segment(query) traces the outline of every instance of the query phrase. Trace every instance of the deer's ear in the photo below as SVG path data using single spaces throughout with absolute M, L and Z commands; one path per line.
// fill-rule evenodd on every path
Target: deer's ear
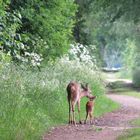
M 81 86 L 84 90 L 85 88 L 85 87 L 81 82 Z
M 86 88 L 88 88 L 88 83 L 86 83 Z
M 82 83 L 81 85 L 82 89 L 84 89 L 86 92 L 88 89 L 88 85 L 85 85 L 85 87 Z

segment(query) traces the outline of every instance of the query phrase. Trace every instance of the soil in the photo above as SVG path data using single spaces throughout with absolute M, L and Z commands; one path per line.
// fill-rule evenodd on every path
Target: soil
M 121 109 L 118 110 L 110 113 L 108 113 L 103 116 L 99 118 L 95 118 L 94 121 L 93 125 L 87 124 L 77 124 L 77 126 L 69 125 L 60 126 L 55 128 L 51 128 L 53 129 L 43 137 L 43 140 L 116 140 L 118 136 L 125 132 L 125 130 L 133 128 L 137 128 L 129 122 L 139 117 L 140 115 L 140 99 L 124 95 L 118 95 L 110 93 L 106 96 L 109 98 L 121 104 Z

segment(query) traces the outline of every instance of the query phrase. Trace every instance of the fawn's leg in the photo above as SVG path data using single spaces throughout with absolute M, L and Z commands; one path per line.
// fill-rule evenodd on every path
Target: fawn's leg
M 94 123 L 92 122 L 93 118 L 92 112 L 89 113 L 90 119 L 90 124 Z
M 88 112 L 86 112 L 86 118 L 84 122 L 86 124 L 88 116 Z

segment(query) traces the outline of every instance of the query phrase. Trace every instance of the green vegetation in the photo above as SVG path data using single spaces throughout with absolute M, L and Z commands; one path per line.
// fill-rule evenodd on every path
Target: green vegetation
M 124 89 L 117 89 L 116 92 L 118 94 L 126 95 L 131 96 L 138 98 L 140 98 L 140 92 L 134 90 Z
M 12 140 L 10 139 L 19 140 L 17 139 L 24 140 L 39 139 L 44 134 L 46 130 L 55 125 L 68 122 L 68 107 L 67 98 L 66 87 L 70 80 L 75 80 L 81 82 L 88 82 L 93 92 L 93 94 L 97 96 L 95 111 L 95 117 L 99 116 L 108 111 L 111 111 L 118 108 L 118 104 L 116 104 L 104 96 L 104 88 L 100 80 L 99 75 L 89 67 L 85 67 L 85 66 L 75 61 L 69 61 L 64 59 L 60 59 L 54 64 L 42 69 L 41 72 L 35 70 L 33 71 L 25 69 L 21 69 L 21 67 L 13 65 L 12 64 L 3 66 L 0 70 L 0 80 L 1 78 L 0 85 L 0 104 L 1 102 L 0 111 L 1 109 L 0 116 L 0 139 Z M 85 117 L 85 104 L 87 100 L 86 98 L 82 100 L 81 106 L 82 104 L 81 109 L 82 119 L 86 118 Z
M 92 88 L 93 94 L 97 95 L 95 110 L 95 116 L 99 116 L 108 111 L 112 111 L 113 109 L 117 109 L 119 105 L 106 98 L 104 94 L 104 89 L 100 74 L 100 67 L 118 67 L 123 65 L 126 76 L 133 77 L 134 84 L 138 87 L 140 86 L 139 68 L 140 64 L 139 60 L 140 56 L 139 37 L 140 17 L 139 19 L 140 7 L 139 9 L 140 1 L 138 0 L 120 0 L 119 2 L 109 0 L 105 1 L 97 0 L 42 0 L 0 0 L 0 84 L 0 139 L 8 140 L 25 139 L 40 139 L 44 132 L 52 126 L 62 123 L 66 123 L 67 121 L 68 112 L 67 97 L 65 89 L 69 81 L 74 80 L 81 82 L 88 82 Z M 86 99 L 82 99 L 82 116 L 84 119 L 85 111 L 85 105 Z M 117 85 L 109 85 L 115 88 L 121 84 L 117 83 Z
M 140 136 L 140 128 L 134 128 L 136 129 L 132 129 L 125 132 L 125 134 L 119 137 L 118 140 L 139 140 Z M 140 127 L 140 119 L 137 119 L 133 121 L 132 120 L 131 124 L 137 127 Z
M 42 59 L 47 63 L 49 61 L 54 61 L 56 58 L 61 56 L 67 52 L 69 48 L 69 46 L 72 41 L 72 31 L 74 26 L 75 20 L 74 22 L 75 13 L 77 8 L 76 4 L 72 1 L 58 0 L 50 0 L 46 1 L 34 0 L 31 1 L 27 0 L 22 0 L 18 1 L 14 0 L 9 0 L 0 2 L 0 7 L 2 7 L 0 10 L 0 48 L 2 51 L 11 55 L 13 60 L 22 62 L 27 64 L 30 63 L 34 66 L 39 66 Z
M 119 137 L 118 140 L 139 140 L 140 136 L 140 129 L 138 128 L 130 130 L 129 131 L 125 133 L 125 135 Z
M 140 98 L 140 93 L 139 89 L 135 88 L 132 84 L 129 84 L 124 81 L 114 81 L 116 82 L 112 82 L 108 83 L 107 87 L 111 88 L 109 90 L 116 94 L 119 94 L 131 96 L 138 98 Z
M 135 86 L 136 87 L 140 87 L 140 73 L 139 75 L 140 71 L 140 67 L 139 67 L 135 68 L 135 70 L 133 72 L 133 82 Z
M 138 119 L 137 119 L 131 122 L 131 124 L 135 125 L 136 126 L 140 126 L 140 118 Z
M 89 51 L 97 58 L 98 66 L 113 67 L 117 67 L 124 66 L 124 72 L 126 76 L 133 77 L 134 84 L 139 87 L 139 77 L 135 76 L 138 70 L 140 65 L 139 60 L 140 56 L 139 54 L 140 50 L 139 43 L 140 37 L 139 30 L 140 20 L 139 15 L 140 9 L 138 5 L 140 5 L 140 0 L 120 0 L 119 2 L 108 0 L 109 1 L 87 0 L 71 0 L 67 1 L 63 0 L 50 0 L 46 1 L 34 0 L 31 1 L 27 0 L 22 0 L 18 1 L 14 0 L 1 0 L 0 7 L 0 16 L 1 14 L 0 23 L 0 39 L 1 37 L 0 44 L 2 52 L 7 53 L 12 56 L 12 60 L 21 62 L 26 63 L 30 63 L 31 65 L 40 67 L 40 64 L 46 64 L 50 61 L 55 61 L 56 58 L 60 57 L 68 52 L 70 45 L 75 42 L 83 44 L 88 46 Z M 92 45 L 95 45 L 96 51 L 92 49 Z
M 139 17 L 140 9 L 138 5 L 140 5 L 140 1 L 138 0 L 128 0 L 130 1 L 124 0 L 117 1 L 109 0 L 105 1 L 93 0 L 95 1 L 87 0 L 76 0 L 76 1 L 80 6 L 79 11 L 77 15 L 80 19 L 77 26 L 76 31 L 77 31 L 76 38 L 78 35 L 78 41 L 82 43 L 89 44 L 95 44 L 97 48 L 98 52 L 98 58 L 102 62 L 102 66 L 110 68 L 123 66 L 124 68 L 124 76 L 131 78 L 133 77 L 134 84 L 138 86 L 140 85 L 139 81 L 138 73 L 136 77 L 134 73 L 137 73 L 137 67 L 139 67 L 140 65 L 140 60 L 139 62 L 140 56 L 140 29 L 139 31 L 140 23 L 140 19 Z
M 128 84 L 123 81 L 115 81 L 117 82 L 112 82 L 107 85 L 107 87 L 111 88 L 109 90 L 114 92 L 112 93 L 125 95 L 132 96 L 138 98 L 140 98 L 140 93 L 139 89 L 138 89 L 134 87 L 133 86 L 132 84 Z

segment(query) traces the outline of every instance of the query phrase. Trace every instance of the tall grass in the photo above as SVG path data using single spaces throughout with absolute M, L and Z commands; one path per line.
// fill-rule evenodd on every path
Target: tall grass
M 81 82 L 87 82 L 91 88 L 93 92 L 93 94 L 97 96 L 95 114 L 97 116 L 99 116 L 105 112 L 110 111 L 117 108 L 119 106 L 108 99 L 104 95 L 104 88 L 102 85 L 99 75 L 95 71 L 88 67 L 77 62 L 73 61 L 65 61 L 63 59 L 58 61 L 55 65 L 51 65 L 45 68 L 43 68 L 41 72 L 38 71 L 26 70 L 12 64 L 3 66 L 0 69 L 0 130 L 0 140 L 36 140 L 41 138 L 47 129 L 58 124 L 67 123 L 68 117 L 68 108 L 66 88 L 67 84 L 72 80 L 75 80 Z M 85 116 L 85 103 L 88 99 L 83 99 L 81 105 L 82 105 L 81 110 L 83 120 Z

